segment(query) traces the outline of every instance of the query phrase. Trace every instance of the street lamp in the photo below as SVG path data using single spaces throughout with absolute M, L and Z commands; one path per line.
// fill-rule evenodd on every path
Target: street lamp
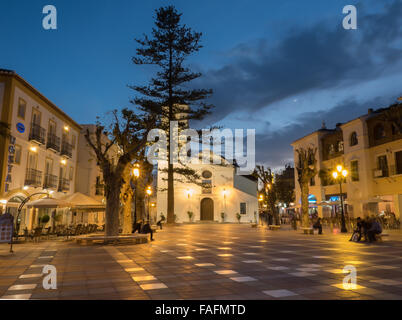
M 342 180 L 347 177 L 348 173 L 349 172 L 345 169 L 344 169 L 342 165 L 337 165 L 336 170 L 332 172 L 332 174 L 333 178 L 337 181 L 339 181 L 340 190 L 341 210 L 341 230 L 342 234 L 347 232 L 345 221 L 344 208 L 342 192 Z
M 148 209 L 147 220 L 149 224 L 150 218 L 150 204 L 149 206 L 150 200 L 150 196 L 152 195 L 152 191 L 151 186 L 148 186 L 146 190 L 146 192 L 148 196 Z

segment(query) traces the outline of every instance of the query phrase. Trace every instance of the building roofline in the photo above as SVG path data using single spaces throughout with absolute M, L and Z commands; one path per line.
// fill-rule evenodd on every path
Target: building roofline
M 50 106 L 57 112 L 68 119 L 79 131 L 83 128 L 61 109 L 40 92 L 21 76 L 19 74 L 12 70 L 4 69 L 0 68 L 0 75 L 10 76 L 13 77 L 19 81 L 19 82 L 32 91 L 41 99 Z

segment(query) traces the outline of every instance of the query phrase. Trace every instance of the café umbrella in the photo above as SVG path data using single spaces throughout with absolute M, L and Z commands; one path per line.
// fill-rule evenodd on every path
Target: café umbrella
M 47 197 L 40 199 L 28 202 L 26 205 L 29 208 L 66 208 L 71 206 L 71 205 L 68 201 Z

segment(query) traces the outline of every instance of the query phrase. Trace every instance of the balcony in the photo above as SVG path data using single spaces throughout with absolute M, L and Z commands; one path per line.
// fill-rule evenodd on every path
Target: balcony
M 46 174 L 45 176 L 44 183 L 43 187 L 46 189 L 57 189 L 57 176 L 49 174 Z
M 104 194 L 104 184 L 99 184 L 98 182 L 95 186 L 96 190 L 95 188 L 95 195 L 98 195 L 103 196 Z
M 50 149 L 56 152 L 60 152 L 60 138 L 53 134 L 49 133 L 48 135 L 47 142 L 47 146 L 46 144 L 47 149 Z
M 42 172 L 35 169 L 28 168 L 26 171 L 25 182 L 25 186 L 38 187 L 40 187 L 42 184 Z
M 33 141 L 39 144 L 45 144 L 45 132 L 46 132 L 44 128 L 40 127 L 40 125 L 33 123 L 32 122 L 30 130 L 29 139 L 31 141 Z
M 389 172 L 388 168 L 384 168 L 380 169 L 374 169 L 373 172 L 373 177 L 376 178 L 380 178 L 387 177 L 389 176 Z
M 72 156 L 72 145 L 69 143 L 64 141 L 62 142 L 61 151 L 61 155 L 64 156 L 71 158 Z
M 58 191 L 61 192 L 65 192 L 69 191 L 70 187 L 70 181 L 66 179 L 62 178 L 59 179 L 59 184 Z

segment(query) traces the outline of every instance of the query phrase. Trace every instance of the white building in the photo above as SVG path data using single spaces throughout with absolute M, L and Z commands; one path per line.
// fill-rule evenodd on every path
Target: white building
M 238 222 L 236 215 L 237 213 L 241 214 L 241 222 L 254 222 L 258 217 L 257 180 L 250 176 L 242 176 L 236 174 L 236 169 L 233 165 L 193 164 L 189 164 L 188 167 L 196 171 L 201 178 L 201 185 L 179 181 L 180 176 L 175 175 L 174 191 L 176 223 L 190 222 L 188 211 L 193 212 L 192 222 L 204 222 L 209 221 L 222 222 L 222 213 L 224 213 L 224 222 Z M 152 217 L 159 220 L 161 214 L 167 217 L 167 173 L 160 171 L 167 167 L 167 162 L 158 162 L 157 191 L 157 217 Z

